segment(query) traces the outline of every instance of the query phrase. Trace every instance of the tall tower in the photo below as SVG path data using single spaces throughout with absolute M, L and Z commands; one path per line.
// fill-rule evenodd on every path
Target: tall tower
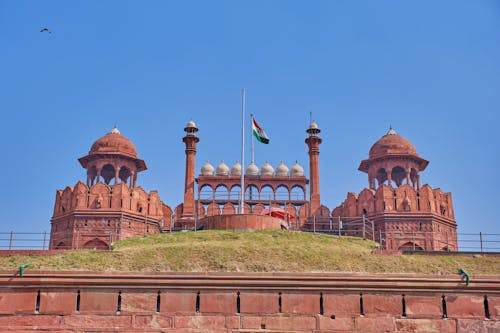
M 190 120 L 184 129 L 186 136 L 182 138 L 186 147 L 185 152 L 186 156 L 185 179 L 185 183 L 183 207 L 181 219 L 194 219 L 195 210 L 194 197 L 195 168 L 196 145 L 200 141 L 196 134 L 198 130 L 194 121 Z
M 310 185 L 309 189 L 310 191 L 309 216 L 313 216 L 320 215 L 320 209 L 321 205 L 320 196 L 319 163 L 319 147 L 322 142 L 322 140 L 318 135 L 321 131 L 316 123 L 313 120 L 310 125 L 306 132 L 308 134 L 308 138 L 305 139 L 305 143 L 307 144 L 309 149 L 308 153 L 309 155 Z

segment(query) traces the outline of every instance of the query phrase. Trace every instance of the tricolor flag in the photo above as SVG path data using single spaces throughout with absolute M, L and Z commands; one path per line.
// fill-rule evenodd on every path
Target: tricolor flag
M 252 118 L 252 129 L 253 135 L 258 141 L 262 143 L 267 144 L 269 143 L 269 139 L 267 135 L 263 129 L 259 126 L 253 117 Z

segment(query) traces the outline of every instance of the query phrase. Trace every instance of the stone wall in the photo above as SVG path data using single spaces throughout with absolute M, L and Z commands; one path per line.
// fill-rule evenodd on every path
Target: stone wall
M 373 275 L 351 274 L 244 274 L 222 273 L 132 274 L 84 272 L 39 272 L 27 270 L 22 278 L 11 272 L 0 272 L 0 331 L 26 332 L 34 330 L 60 332 L 317 332 L 500 332 L 500 277 L 472 277 L 470 285 L 466 286 L 459 276 Z

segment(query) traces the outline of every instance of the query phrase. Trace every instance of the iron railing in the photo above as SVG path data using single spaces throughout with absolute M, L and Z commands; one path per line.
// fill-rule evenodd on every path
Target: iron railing
M 440 248 L 445 248 L 454 243 L 454 238 L 450 237 L 443 237 L 443 233 L 439 232 L 420 231 L 400 232 L 391 232 L 390 235 L 385 233 L 380 230 L 376 230 L 372 221 L 367 219 L 364 221 L 359 221 L 340 224 L 328 223 L 325 229 L 325 224 L 312 225 L 308 223 L 304 231 L 330 234 L 334 235 L 358 237 L 371 240 L 378 242 L 381 249 L 386 249 L 386 240 L 388 236 L 396 242 L 400 243 L 407 242 L 414 244 L 421 242 L 425 239 L 432 239 L 434 243 L 438 243 Z M 44 250 L 49 249 L 50 233 L 46 231 L 40 232 L 19 232 L 11 231 L 9 232 L 0 232 L 0 250 Z M 458 248 L 460 252 L 495 253 L 500 253 L 500 233 L 487 233 L 479 232 L 477 233 L 456 233 L 458 241 Z M 88 234 L 83 232 L 79 233 L 75 235 L 76 239 L 102 236 L 111 243 L 119 238 L 117 234 L 108 230 L 98 230 Z M 296 221 L 289 222 L 291 229 L 296 229 L 294 225 Z M 416 247 L 412 250 L 418 250 Z

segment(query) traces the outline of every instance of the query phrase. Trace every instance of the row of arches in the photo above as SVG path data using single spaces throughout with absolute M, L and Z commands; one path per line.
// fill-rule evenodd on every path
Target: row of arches
M 250 201 L 264 201 L 268 200 L 273 201 L 306 201 L 306 192 L 302 187 L 297 185 L 292 187 L 290 190 L 286 185 L 281 185 L 274 188 L 269 185 L 262 185 L 260 188 L 254 185 L 247 185 L 245 192 L 245 200 Z M 239 200 L 241 196 L 241 185 L 233 185 L 230 189 L 225 185 L 221 184 L 214 188 L 209 185 L 204 185 L 200 187 L 198 194 L 199 200 L 227 200 L 232 201 Z
M 122 165 L 120 166 L 109 163 L 100 167 L 93 165 L 87 169 L 87 186 L 91 186 L 96 184 L 102 181 L 109 186 L 114 179 L 114 184 L 124 183 L 131 187 L 134 187 L 137 179 L 136 172 L 130 168 L 126 166 Z
M 369 177 L 370 188 L 375 189 L 379 187 L 384 184 L 388 185 L 392 187 L 399 187 L 405 184 L 411 185 L 412 187 L 416 189 L 420 188 L 419 179 L 420 178 L 418 170 L 415 168 L 405 168 L 399 165 L 390 168 L 382 167 L 377 170 L 375 174 Z

